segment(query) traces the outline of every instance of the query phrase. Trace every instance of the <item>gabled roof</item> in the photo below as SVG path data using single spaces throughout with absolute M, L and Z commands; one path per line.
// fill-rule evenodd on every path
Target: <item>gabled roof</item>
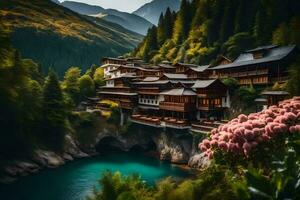
M 261 58 L 255 59 L 254 60 L 253 54 L 249 52 L 243 53 L 232 63 L 218 66 L 210 68 L 212 70 L 219 69 L 223 69 L 251 65 L 270 62 L 277 61 L 278 61 L 284 58 L 290 54 L 295 48 L 297 46 L 293 45 L 288 45 L 290 46 L 275 47 L 269 48 L 269 52 L 267 52 L 265 56 Z M 253 50 L 249 50 L 252 52 L 253 52 Z
M 174 67 L 174 66 L 170 64 L 166 64 L 162 63 L 163 64 L 159 64 L 159 68 L 160 67 L 168 69 L 174 69 L 177 67 Z
M 187 63 L 177 63 L 174 65 L 178 65 L 188 67 L 198 67 L 199 65 Z
M 165 91 L 160 93 L 162 95 L 178 96 L 194 96 L 198 95 L 191 89 L 185 88 L 175 88 L 177 89 L 173 89 Z
M 203 72 L 211 66 L 209 65 L 206 65 L 202 66 L 190 67 L 190 69 L 196 72 Z
M 218 80 L 216 79 L 212 79 L 214 80 L 197 80 L 193 86 L 191 87 L 194 88 L 206 88 L 212 84 L 216 81 Z
M 187 79 L 188 78 L 186 74 L 178 74 L 164 73 L 163 75 L 167 77 L 169 79 L 181 79 L 182 80 L 183 79 Z

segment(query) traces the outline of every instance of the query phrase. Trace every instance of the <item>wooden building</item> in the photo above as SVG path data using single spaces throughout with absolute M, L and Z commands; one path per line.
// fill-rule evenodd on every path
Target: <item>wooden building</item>
M 221 81 L 217 79 L 212 79 L 214 80 L 199 80 L 191 87 L 196 90 L 197 96 L 197 98 L 196 107 L 198 111 L 197 114 L 197 118 L 200 119 L 202 118 L 213 119 L 221 120 L 223 118 L 224 112 L 225 109 L 230 107 L 230 101 L 228 89 Z
M 209 75 L 208 67 L 209 69 L 210 65 L 209 65 L 203 65 L 205 66 L 201 66 L 191 67 L 185 72 L 186 74 L 189 79 L 201 79 L 203 80 L 208 79 Z
M 243 53 L 235 60 L 231 63 L 223 64 L 210 68 L 210 78 L 218 78 L 222 79 L 225 78 L 232 77 L 237 79 L 241 85 L 247 85 L 251 84 L 258 85 L 269 85 L 278 82 L 286 81 L 288 78 L 288 65 L 295 51 L 295 45 L 283 46 L 269 45 L 246 51 Z
M 269 106 L 276 105 L 281 101 L 282 101 L 288 97 L 289 97 L 290 94 L 288 92 L 284 91 L 265 91 L 260 94 L 264 97 L 265 97 L 267 105 L 267 107 Z
M 195 106 L 197 94 L 191 89 L 183 87 L 179 88 L 176 88 L 161 92 L 160 95 L 162 95 L 163 100 L 159 104 L 159 109 L 162 110 L 162 115 L 168 122 L 168 118 L 169 118 L 174 121 L 175 124 L 178 119 L 181 123 L 183 120 L 184 124 L 186 124 L 190 121 L 195 119 Z
M 133 73 L 126 73 L 119 76 L 121 77 L 111 78 L 106 80 L 106 86 L 100 87 L 98 92 L 97 92 L 99 96 L 102 100 L 107 99 L 119 103 L 120 107 L 124 109 L 131 110 L 136 106 L 138 98 L 138 94 L 130 87 L 131 80 L 136 78 L 136 75 Z

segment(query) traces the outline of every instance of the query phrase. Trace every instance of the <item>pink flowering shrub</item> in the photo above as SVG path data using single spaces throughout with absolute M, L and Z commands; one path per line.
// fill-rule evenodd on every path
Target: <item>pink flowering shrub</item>
M 255 149 L 259 144 L 268 142 L 279 135 L 300 133 L 300 97 L 293 97 L 295 98 L 280 102 L 278 106 L 271 106 L 267 109 L 257 113 L 252 113 L 247 116 L 242 114 L 228 123 L 220 126 L 218 128 L 211 131 L 211 135 L 209 139 L 204 139 L 199 145 L 199 147 L 205 154 L 208 158 L 212 159 L 215 151 L 219 150 L 242 156 L 249 157 L 251 151 Z

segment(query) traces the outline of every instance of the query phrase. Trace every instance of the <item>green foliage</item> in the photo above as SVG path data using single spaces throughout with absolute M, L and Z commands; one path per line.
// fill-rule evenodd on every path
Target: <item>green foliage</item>
M 251 34 L 246 32 L 241 32 L 243 33 L 238 33 L 232 36 L 224 43 L 223 48 L 223 52 L 227 52 L 228 57 L 232 58 L 233 59 L 235 58 L 242 52 L 253 47 L 254 40 Z
M 118 172 L 117 171 L 114 175 L 113 173 L 108 171 L 109 172 L 103 173 L 103 174 L 99 182 L 101 185 L 103 189 L 99 192 L 95 190 L 94 195 L 94 197 L 91 197 L 87 199 L 94 200 L 138 200 L 147 199 L 148 194 L 150 190 L 149 190 L 138 175 L 124 176 L 123 176 Z
M 81 74 L 81 70 L 77 67 L 70 67 L 66 72 L 64 78 L 64 80 L 62 86 L 64 91 L 73 99 L 74 103 L 78 103 L 78 102 L 80 98 L 80 94 L 79 79 Z
M 63 148 L 64 140 L 67 128 L 66 126 L 67 122 L 66 114 L 67 112 L 63 94 L 57 76 L 54 72 L 51 71 L 46 79 L 44 87 L 42 107 L 43 122 L 42 128 L 43 126 L 42 139 L 44 140 L 44 144 L 49 148 L 54 149 L 58 151 Z
M 226 78 L 221 81 L 230 89 L 233 90 L 237 88 L 238 88 L 239 83 L 237 79 L 230 77 L 228 78 Z
M 79 83 L 80 93 L 82 97 L 82 98 L 87 97 L 93 96 L 95 93 L 95 84 L 93 80 L 90 75 L 84 75 L 79 78 Z
M 240 52 L 258 45 L 266 45 L 272 42 L 275 44 L 299 44 L 300 39 L 299 35 L 299 15 L 300 1 L 289 1 L 275 0 L 271 1 L 265 0 L 255 0 L 251 1 L 239 0 L 194 0 L 192 1 L 182 1 L 181 7 L 175 16 L 171 17 L 170 13 L 161 16 L 160 22 L 157 28 L 158 48 L 154 50 L 147 47 L 151 31 L 135 50 L 133 55 L 143 58 L 155 63 L 165 60 L 169 60 L 173 62 L 188 62 L 196 64 L 205 64 L 212 63 L 216 56 L 221 53 L 231 58 L 236 58 Z M 164 33 L 172 33 L 172 37 L 167 37 Z M 167 31 L 171 26 L 173 31 Z
M 287 88 L 291 95 L 295 96 L 300 95 L 300 60 L 299 60 L 293 64 L 290 68 L 289 74 L 290 78 L 287 84 Z
M 104 71 L 103 68 L 97 68 L 94 73 L 93 75 L 93 79 L 95 83 L 96 86 L 101 86 L 105 85 L 104 75 Z
M 4 26 L 0 25 L 0 38 L 1 42 L 0 47 L 0 54 L 1 58 L 0 67 L 0 123 L 1 129 L 0 134 L 1 138 L 0 143 L 0 156 L 18 156 L 30 153 L 34 148 L 37 137 L 36 133 L 38 132 L 39 128 L 41 104 L 41 86 L 40 84 L 41 80 L 37 64 L 30 60 L 25 60 L 20 57 L 19 53 L 10 46 L 10 41 L 8 33 Z
M 248 87 L 244 86 L 239 88 L 238 95 L 245 104 L 246 105 L 252 105 L 254 101 L 254 100 L 257 96 L 258 95 L 257 92 L 253 86 Z
M 101 58 L 108 56 L 118 56 L 133 50 L 142 39 L 142 36 L 115 24 L 108 22 L 103 19 L 79 15 L 69 10 L 55 4 L 50 1 L 41 0 L 27 1 L 12 0 L 8 1 L 1 1 L 1 23 L 4 23 L 12 34 L 12 38 L 13 46 L 20 51 L 23 57 L 32 59 L 41 64 L 43 69 L 47 74 L 49 67 L 57 72 L 60 77 L 63 77 L 64 72 L 71 66 L 75 65 L 84 70 L 93 64 L 98 64 Z

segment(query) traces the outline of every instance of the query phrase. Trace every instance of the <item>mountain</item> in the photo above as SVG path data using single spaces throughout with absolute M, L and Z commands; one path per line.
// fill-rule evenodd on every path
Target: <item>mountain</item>
M 44 71 L 48 70 L 50 67 L 54 69 L 61 75 L 71 66 L 77 66 L 85 69 L 89 67 L 93 64 L 99 64 L 101 59 L 106 56 L 119 56 L 131 51 L 142 39 L 142 36 L 115 24 L 107 22 L 102 19 L 90 19 L 54 3 L 48 0 L 10 0 L 10 1 L 0 1 L 0 19 L 11 31 L 11 37 L 13 46 L 19 50 L 23 57 L 30 58 L 40 63 Z
M 137 15 L 124 12 L 121 12 L 117 10 L 111 9 L 105 9 L 99 6 L 94 6 L 83 3 L 76 2 L 70 1 L 65 1 L 60 4 L 61 5 L 80 14 L 97 17 L 104 19 L 104 20 L 118 24 L 129 30 L 131 30 L 140 34 L 145 35 L 146 35 L 148 29 L 154 25 L 150 23 L 150 22 L 143 18 Z
M 235 59 L 241 51 L 270 44 L 275 44 L 284 45 L 293 44 L 300 45 L 300 12 L 300 1 L 294 0 L 285 1 L 279 0 L 273 0 L 267 3 L 265 0 L 254 0 L 250 1 L 240 0 L 221 0 L 195 0 L 191 1 L 183 0 L 180 9 L 174 17 L 169 10 L 164 16 L 160 18 L 158 26 L 151 29 L 143 41 L 133 53 L 133 55 L 154 63 L 166 60 L 174 62 L 183 62 L 206 65 L 210 63 L 214 64 L 214 59 L 220 54 L 227 56 L 231 59 Z
M 172 10 L 170 11 L 178 11 L 180 7 L 181 0 L 153 0 L 153 1 L 142 6 L 142 7 L 135 11 L 133 13 L 146 19 L 152 23 L 153 24 L 157 25 L 158 23 L 159 17 L 161 13 L 165 13 L 168 7 Z

